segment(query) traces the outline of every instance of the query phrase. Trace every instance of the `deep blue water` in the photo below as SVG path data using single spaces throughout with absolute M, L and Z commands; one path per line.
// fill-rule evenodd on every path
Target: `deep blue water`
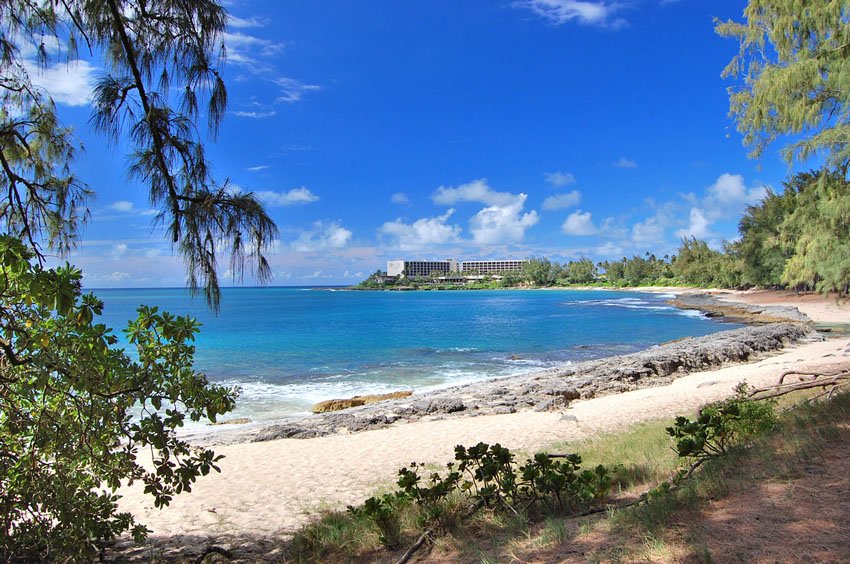
M 236 414 L 262 421 L 307 410 L 317 401 L 360 394 L 451 385 L 493 377 L 523 373 L 561 364 L 631 352 L 685 336 L 703 335 L 732 327 L 665 305 L 670 296 L 630 292 L 554 290 L 359 292 L 295 288 L 227 288 L 222 291 L 221 312 L 216 318 L 200 298 L 192 300 L 185 289 L 94 290 L 105 303 L 104 321 L 119 334 L 140 304 L 156 305 L 170 313 L 193 316 L 203 324 L 197 343 L 196 368 L 206 373 L 211 380 L 244 388 Z

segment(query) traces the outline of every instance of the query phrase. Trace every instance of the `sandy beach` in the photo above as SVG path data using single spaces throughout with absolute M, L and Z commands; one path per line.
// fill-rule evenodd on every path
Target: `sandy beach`
M 200 479 L 191 493 L 177 496 L 166 510 L 156 510 L 139 486 L 123 490 L 120 505 L 153 530 L 152 543 L 227 544 L 248 538 L 268 540 L 271 551 L 276 543 L 316 516 L 320 510 L 359 503 L 394 480 L 397 469 L 414 461 L 440 463 L 451 461 L 454 445 L 496 441 L 512 449 L 532 452 L 562 441 L 575 441 L 595 434 L 619 431 L 641 421 L 671 417 L 697 410 L 701 405 L 729 396 L 740 381 L 759 387 L 773 383 L 782 372 L 792 369 L 813 370 L 850 366 L 850 338 L 843 337 L 792 346 L 755 363 L 727 366 L 718 370 L 688 374 L 666 385 L 570 403 L 568 408 L 553 412 L 531 412 L 416 422 L 353 434 L 343 434 L 307 439 L 285 439 L 214 447 L 217 453 L 225 455 L 220 472 Z M 751 303 L 778 303 L 797 306 L 817 323 L 850 323 L 850 309 L 847 304 L 840 305 L 821 299 L 792 300 L 789 296 L 772 293 L 723 292 L 721 299 Z

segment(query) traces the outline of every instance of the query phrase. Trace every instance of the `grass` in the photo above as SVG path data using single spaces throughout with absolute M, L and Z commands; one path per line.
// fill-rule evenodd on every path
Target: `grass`
M 553 511 L 531 517 L 521 512 L 517 515 L 480 511 L 469 519 L 461 519 L 464 508 L 462 497 L 451 498 L 440 510 L 441 514 L 428 557 L 430 561 L 497 562 L 514 560 L 533 561 L 676 561 L 686 555 L 688 562 L 719 562 L 710 543 L 700 536 L 699 530 L 681 526 L 695 520 L 709 503 L 735 495 L 760 480 L 793 480 L 823 457 L 835 442 L 850 440 L 850 394 L 837 395 L 832 401 L 808 404 L 801 395 L 781 400 L 778 430 L 756 438 L 745 448 L 734 449 L 725 457 L 710 461 L 677 489 L 656 491 L 645 503 L 593 517 L 571 520 Z M 665 430 L 672 422 L 665 420 L 639 424 L 623 433 L 601 436 L 579 442 L 556 444 L 546 452 L 579 452 L 587 468 L 603 463 L 612 469 L 614 480 L 613 496 L 629 500 L 669 478 L 682 463 L 673 450 L 671 440 Z M 429 521 L 415 504 L 405 504 L 397 510 L 402 530 L 402 541 L 394 551 L 380 545 L 376 526 L 367 518 L 344 513 L 326 513 L 319 521 L 303 529 L 287 547 L 288 561 L 334 561 L 392 562 L 411 544 Z

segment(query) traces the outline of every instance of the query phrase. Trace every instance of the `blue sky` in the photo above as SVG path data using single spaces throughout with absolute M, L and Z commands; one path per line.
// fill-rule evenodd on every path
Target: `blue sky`
M 715 36 L 712 18 L 740 19 L 745 1 L 635 0 L 626 2 L 547 0 L 250 1 L 227 2 L 233 20 L 225 38 L 229 58 L 223 70 L 229 93 L 228 113 L 217 141 L 206 146 L 216 175 L 262 197 L 282 231 L 271 257 L 276 285 L 353 283 L 396 258 L 472 258 L 546 256 L 560 262 L 587 256 L 599 260 L 653 251 L 661 255 L 675 251 L 681 236 L 694 235 L 715 244 L 735 237 L 737 221 L 746 204 L 758 201 L 768 186 L 778 190 L 789 169 L 772 149 L 760 162 L 750 161 L 728 114 L 727 88 L 733 84 L 719 75 L 737 50 L 735 42 Z M 185 273 L 162 232 L 153 228 L 145 188 L 127 181 L 125 151 L 90 132 L 88 98 L 99 71 L 96 60 L 52 68 L 37 78 L 55 94 L 62 119 L 75 128 L 86 149 L 77 164 L 80 175 L 98 195 L 80 247 L 69 259 L 83 269 L 88 287 L 181 286 Z

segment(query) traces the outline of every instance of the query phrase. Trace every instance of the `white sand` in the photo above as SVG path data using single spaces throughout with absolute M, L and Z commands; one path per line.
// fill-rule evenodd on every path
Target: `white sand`
M 798 295 L 789 291 L 750 290 L 746 291 L 723 290 L 715 290 L 711 292 L 718 299 L 722 301 L 764 305 L 783 305 L 796 307 L 816 323 L 837 323 L 850 324 L 850 301 L 839 302 L 833 297 L 825 297 L 819 294 L 812 294 Z
M 303 440 L 291 439 L 216 447 L 216 451 L 227 456 L 221 463 L 222 472 L 199 479 L 192 493 L 178 495 L 169 507 L 157 511 L 137 486 L 123 492 L 122 509 L 131 511 L 158 536 L 181 535 L 213 536 L 224 542 L 229 535 L 272 536 L 291 533 L 312 518 L 320 507 L 337 508 L 362 501 L 382 485 L 393 483 L 397 469 L 414 461 L 443 463 L 452 459 L 454 445 L 498 442 L 512 449 L 535 451 L 559 441 L 574 441 L 597 433 L 619 431 L 636 422 L 685 414 L 708 402 L 729 396 L 737 383 L 744 381 L 757 386 L 771 384 L 785 370 L 850 364 L 850 338 L 801 345 L 753 364 L 737 365 L 710 372 L 696 373 L 680 378 L 669 385 L 577 402 L 564 412 L 498 415 L 414 423 L 360 433 Z

